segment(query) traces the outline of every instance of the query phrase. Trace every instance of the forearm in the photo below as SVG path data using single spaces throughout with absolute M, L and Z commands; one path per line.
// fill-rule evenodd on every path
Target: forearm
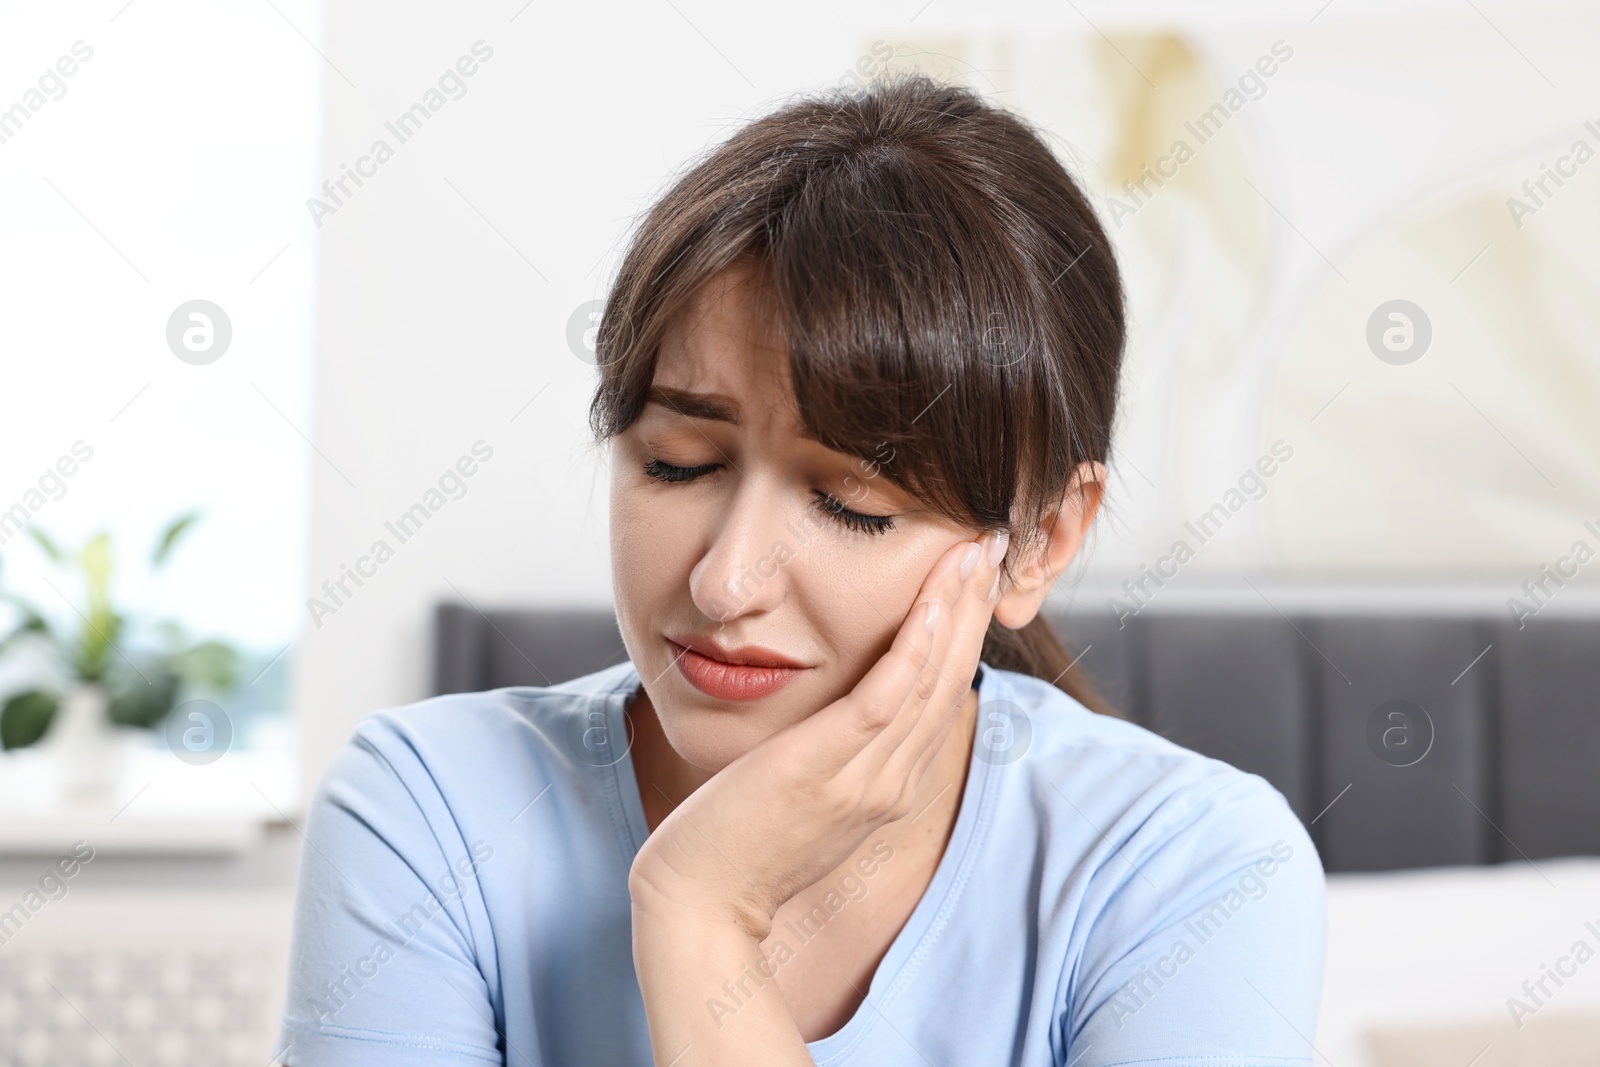
M 641 907 L 636 901 L 633 911 L 633 953 L 657 1067 L 719 1067 L 725 1065 L 772 1067 L 811 1067 L 813 1062 L 772 974 L 774 969 L 764 961 L 759 942 L 736 922 L 719 923 L 678 910 Z

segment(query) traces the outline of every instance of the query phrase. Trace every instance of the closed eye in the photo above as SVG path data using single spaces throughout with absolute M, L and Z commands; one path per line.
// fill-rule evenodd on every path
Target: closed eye
M 649 476 L 663 482 L 671 483 L 689 481 L 716 469 L 720 464 L 705 464 L 689 467 L 677 466 L 652 458 L 645 465 L 645 473 Z
M 818 507 L 824 512 L 852 530 L 870 535 L 884 533 L 895 528 L 892 516 L 867 515 L 850 509 L 826 491 L 813 489 L 814 499 Z
M 814 505 L 830 518 L 848 529 L 871 536 L 894 530 L 893 517 L 860 513 L 846 506 L 833 495 L 822 490 L 812 489 Z M 704 464 L 693 466 L 677 466 L 652 457 L 644 465 L 644 473 L 649 477 L 665 483 L 687 482 L 718 469 L 722 464 Z

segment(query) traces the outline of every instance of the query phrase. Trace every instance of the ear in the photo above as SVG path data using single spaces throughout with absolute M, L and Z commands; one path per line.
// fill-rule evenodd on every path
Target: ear
M 994 609 L 994 616 L 1004 626 L 1014 629 L 1022 628 L 1035 617 L 1056 579 L 1073 560 L 1085 539 L 1102 500 L 1106 481 L 1105 467 L 1099 461 L 1084 461 L 1076 470 L 1058 510 L 1044 516 L 1039 526 L 1044 535 L 1043 544 L 1026 559 L 1020 559 L 1001 581 L 1001 596 Z

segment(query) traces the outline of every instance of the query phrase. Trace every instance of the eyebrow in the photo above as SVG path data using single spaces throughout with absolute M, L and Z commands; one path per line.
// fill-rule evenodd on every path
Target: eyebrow
M 652 384 L 647 391 L 645 402 L 657 404 L 688 417 L 724 422 L 737 426 L 740 422 L 737 403 L 725 395 L 700 393 Z
M 652 384 L 647 390 L 645 404 L 653 403 L 688 417 L 728 423 L 737 426 L 741 424 L 738 403 L 724 394 L 710 393 L 700 393 Z M 801 438 L 812 441 L 818 440 L 815 436 L 802 428 Z

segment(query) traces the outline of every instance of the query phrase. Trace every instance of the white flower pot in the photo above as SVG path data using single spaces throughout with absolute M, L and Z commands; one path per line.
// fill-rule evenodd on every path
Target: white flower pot
M 64 694 L 54 720 L 39 746 L 51 754 L 63 800 L 72 803 L 104 803 L 113 797 L 138 742 L 133 731 L 113 725 L 107 717 L 108 696 L 101 686 L 91 683 L 76 683 Z

